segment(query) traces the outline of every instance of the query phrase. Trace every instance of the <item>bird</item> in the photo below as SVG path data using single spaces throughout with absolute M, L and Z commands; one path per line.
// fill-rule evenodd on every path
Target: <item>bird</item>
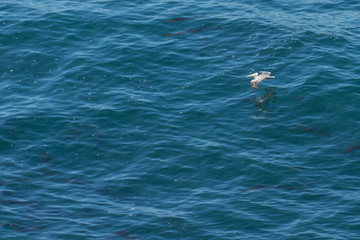
M 246 76 L 247 77 L 254 77 L 253 81 L 252 79 L 251 82 L 251 86 L 256 90 L 258 89 L 258 85 L 261 81 L 271 79 L 276 77 L 274 76 L 270 76 L 271 72 L 264 71 L 260 71 L 261 74 L 259 75 L 258 73 L 254 73 L 250 75 Z

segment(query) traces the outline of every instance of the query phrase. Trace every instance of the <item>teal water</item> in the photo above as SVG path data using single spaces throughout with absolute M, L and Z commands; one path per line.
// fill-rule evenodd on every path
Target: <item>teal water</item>
M 293 1 L 160 1 L 62 0 L 58 1 L 7 0 L 0 2 L 0 82 L 0 161 L 0 239 L 112 239 L 287 239 L 360 239 L 359 159 L 360 155 L 360 56 L 360 3 L 356 1 L 317 1 L 313 0 Z M 246 75 L 263 70 L 270 71 L 277 78 L 261 83 L 257 91 L 252 88 Z

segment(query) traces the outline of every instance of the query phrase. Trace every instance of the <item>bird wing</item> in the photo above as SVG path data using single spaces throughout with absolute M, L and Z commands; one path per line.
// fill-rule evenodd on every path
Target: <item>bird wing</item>
M 244 77 L 251 77 L 256 78 L 258 75 L 258 73 L 254 73 L 246 76 Z
M 259 81 L 255 80 L 253 80 L 251 81 L 251 85 L 256 91 L 258 88 Z

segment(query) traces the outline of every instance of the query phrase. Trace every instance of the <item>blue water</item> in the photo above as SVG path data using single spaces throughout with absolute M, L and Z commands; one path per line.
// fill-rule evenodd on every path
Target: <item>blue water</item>
M 0 118 L 0 239 L 71 239 L 156 239 L 160 240 L 179 239 L 282 239 L 286 240 L 303 239 L 360 239 L 360 234 L 360 163 L 360 26 L 360 1 L 338 0 L 211 1 L 67 0 L 52 1 L 46 0 L 5 1 L 0 2 Z M 253 90 L 246 75 L 264 70 L 277 77 L 260 83 L 258 90 Z

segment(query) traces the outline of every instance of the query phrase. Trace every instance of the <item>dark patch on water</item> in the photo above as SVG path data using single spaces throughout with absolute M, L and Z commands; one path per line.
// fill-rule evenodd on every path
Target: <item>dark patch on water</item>
M 275 189 L 286 190 L 286 191 L 295 190 L 299 188 L 285 187 L 285 186 L 269 185 L 259 185 L 257 186 L 253 186 L 255 187 L 248 188 L 243 191 L 248 192 L 256 190 Z
M 205 15 L 198 15 L 200 16 L 190 17 L 179 17 L 175 18 L 165 19 L 164 22 L 181 22 L 189 20 L 198 18 L 203 16 Z
M 27 227 L 22 225 L 11 223 L 0 223 L 0 228 L 2 228 L 18 232 L 28 232 L 39 231 L 39 228 L 37 227 Z
M 188 20 L 192 18 L 188 17 L 183 17 L 181 18 L 177 18 L 167 19 L 163 21 L 165 22 L 178 22 Z
M 290 128 L 291 133 L 292 132 L 299 133 L 311 133 L 328 137 L 332 136 L 330 134 L 330 133 L 320 128 L 312 126 L 302 125 L 298 124 L 293 127 Z
M 359 144 L 350 146 L 344 153 L 349 153 L 355 150 L 356 149 L 360 149 L 360 142 Z
M 113 239 L 112 235 L 110 235 L 109 240 L 112 240 L 117 238 L 126 239 L 130 240 L 137 239 L 137 237 L 132 235 L 129 232 L 121 230 L 119 231 L 114 232 L 114 233 L 116 237 L 114 238 Z
M 47 151 L 43 152 L 39 154 L 39 158 L 42 162 L 47 163 L 49 162 L 53 159 L 50 155 L 49 157 L 49 153 L 50 152 Z

